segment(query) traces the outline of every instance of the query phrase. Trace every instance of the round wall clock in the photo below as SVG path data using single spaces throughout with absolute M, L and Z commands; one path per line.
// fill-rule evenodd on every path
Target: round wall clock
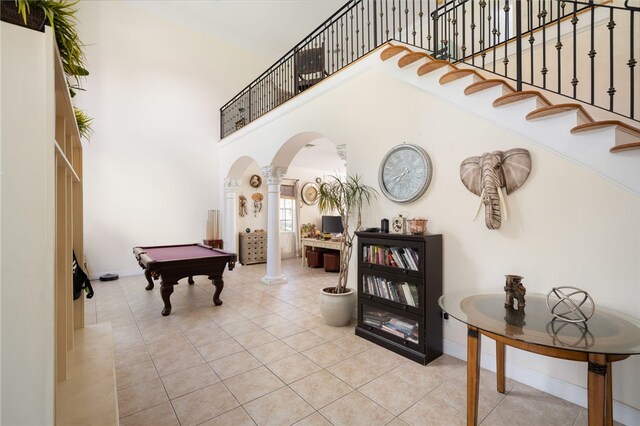
M 317 203 L 318 199 L 319 191 L 319 187 L 316 183 L 312 182 L 307 182 L 309 183 L 304 184 L 301 190 L 301 196 L 304 203 L 308 205 L 313 205 Z
M 379 168 L 379 174 L 378 178 L 380 187 L 384 195 L 391 200 L 398 203 L 407 203 L 418 199 L 427 189 L 431 181 L 432 169 L 430 158 L 426 152 L 420 147 L 412 144 L 401 144 L 391 149 L 383 158 Z

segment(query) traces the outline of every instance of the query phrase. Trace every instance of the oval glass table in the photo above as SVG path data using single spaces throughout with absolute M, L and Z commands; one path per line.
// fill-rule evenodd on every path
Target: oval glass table
M 448 292 L 439 299 L 439 305 L 446 313 L 467 325 L 467 425 L 476 425 L 478 418 L 478 402 L 480 363 L 480 336 L 484 335 L 496 341 L 497 391 L 505 393 L 505 345 L 551 357 L 588 363 L 588 425 L 612 425 L 612 402 L 611 363 L 640 353 L 640 330 L 639 321 L 614 311 L 597 306 L 594 315 L 585 323 L 572 323 L 553 318 L 546 304 L 546 296 L 538 294 L 526 294 L 524 308 L 519 310 L 505 306 L 505 294 L 483 294 L 477 291 Z

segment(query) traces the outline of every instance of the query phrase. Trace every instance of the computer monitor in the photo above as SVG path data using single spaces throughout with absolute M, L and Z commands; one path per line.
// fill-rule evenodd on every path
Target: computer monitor
M 331 216 L 323 215 L 322 218 L 322 232 L 327 233 L 336 234 L 341 233 L 344 231 L 341 218 L 340 216 Z

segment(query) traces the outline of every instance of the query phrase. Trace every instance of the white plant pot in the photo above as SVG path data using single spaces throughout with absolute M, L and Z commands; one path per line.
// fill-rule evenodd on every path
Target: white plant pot
M 324 320 L 327 325 L 336 326 L 344 326 L 350 323 L 352 316 L 355 292 L 351 289 L 347 289 L 346 293 L 337 294 L 325 292 L 325 288 L 320 291 L 320 310 Z

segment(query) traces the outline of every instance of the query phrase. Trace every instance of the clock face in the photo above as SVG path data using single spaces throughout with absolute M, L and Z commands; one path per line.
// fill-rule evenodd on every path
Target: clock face
M 385 156 L 380 164 L 379 173 L 379 184 L 384 195 L 392 201 L 400 203 L 407 203 L 418 199 L 426 190 L 430 183 L 432 171 L 431 161 L 427 153 L 423 149 L 418 146 L 409 144 L 402 144 L 391 149 Z
M 309 205 L 317 204 L 319 192 L 319 188 L 317 184 L 310 182 L 302 186 L 301 194 L 303 202 Z

